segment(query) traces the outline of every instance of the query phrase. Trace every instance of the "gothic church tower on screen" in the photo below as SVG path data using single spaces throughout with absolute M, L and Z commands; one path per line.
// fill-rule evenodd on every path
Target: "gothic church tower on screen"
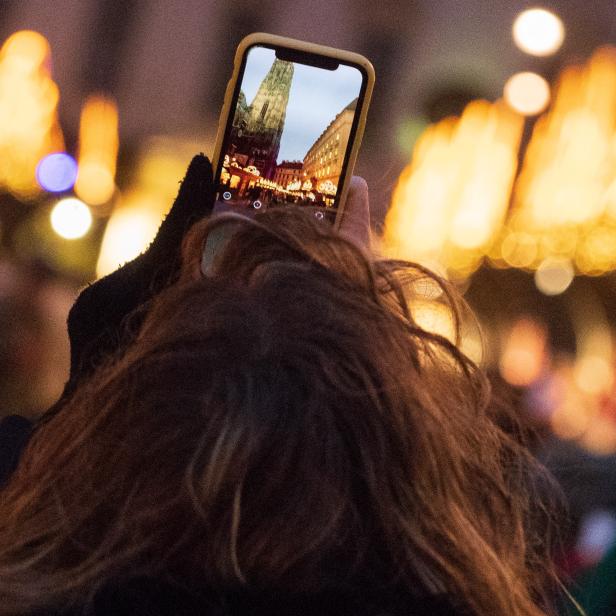
M 276 59 L 260 86 L 244 117 L 245 125 L 242 145 L 238 143 L 238 150 L 246 152 L 249 156 L 250 162 L 260 171 L 262 176 L 272 180 L 275 173 L 281 138 L 284 127 L 290 89 L 294 71 L 294 65 L 290 62 Z

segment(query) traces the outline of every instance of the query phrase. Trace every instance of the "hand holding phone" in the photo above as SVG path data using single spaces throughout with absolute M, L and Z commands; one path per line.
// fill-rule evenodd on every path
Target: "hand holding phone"
M 368 60 L 357 54 L 265 34 L 255 34 L 243 39 L 237 50 L 233 75 L 226 92 L 214 157 L 216 192 L 215 212 L 234 211 L 249 215 L 274 206 L 297 205 L 309 208 L 318 219 L 328 220 L 338 226 L 364 127 L 374 80 L 374 71 Z

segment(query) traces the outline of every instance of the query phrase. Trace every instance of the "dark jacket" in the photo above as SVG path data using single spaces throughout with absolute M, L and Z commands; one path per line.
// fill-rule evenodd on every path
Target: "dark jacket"
M 212 616 L 461 616 L 466 613 L 455 609 L 445 596 L 414 597 L 409 593 L 393 592 L 381 593 L 338 591 L 309 595 L 303 594 L 285 595 L 274 592 L 231 592 L 224 594 L 203 592 L 195 594 L 156 580 L 137 579 L 130 582 L 108 587 L 97 596 L 91 610 L 83 612 L 83 607 L 55 612 L 53 616 Z
M 0 488 L 3 487 L 16 467 L 18 463 L 20 456 L 28 441 L 32 431 L 32 423 L 26 418 L 16 415 L 12 415 L 3 418 L 0 422 Z

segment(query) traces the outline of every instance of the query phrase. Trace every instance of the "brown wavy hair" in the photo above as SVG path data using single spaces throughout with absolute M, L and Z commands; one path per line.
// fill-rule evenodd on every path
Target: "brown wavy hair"
M 329 228 L 297 212 L 272 210 L 252 221 L 226 216 L 197 225 L 186 238 L 182 276 L 150 305 L 135 343 L 82 384 L 58 414 L 36 431 L 11 482 L 0 494 L 0 614 L 17 614 L 86 600 L 112 580 L 135 576 L 174 577 L 218 589 L 259 588 L 314 592 L 361 583 L 407 587 L 411 593 L 446 593 L 476 615 L 539 616 L 549 613 L 544 593 L 550 574 L 545 489 L 551 480 L 522 445 L 499 428 L 491 410 L 489 387 L 484 373 L 449 340 L 419 328 L 409 307 L 419 279 L 436 279 L 456 316 L 463 304 L 447 283 L 418 266 L 375 258 Z M 200 270 L 205 237 L 228 224 L 234 228 L 205 277 Z

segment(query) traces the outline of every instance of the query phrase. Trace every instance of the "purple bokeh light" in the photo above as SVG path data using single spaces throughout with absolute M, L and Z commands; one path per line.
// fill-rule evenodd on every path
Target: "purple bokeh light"
M 77 175 L 77 164 L 74 158 L 67 153 L 59 152 L 47 155 L 39 162 L 36 172 L 37 181 L 42 188 L 49 192 L 62 192 L 71 189 L 75 182 Z

